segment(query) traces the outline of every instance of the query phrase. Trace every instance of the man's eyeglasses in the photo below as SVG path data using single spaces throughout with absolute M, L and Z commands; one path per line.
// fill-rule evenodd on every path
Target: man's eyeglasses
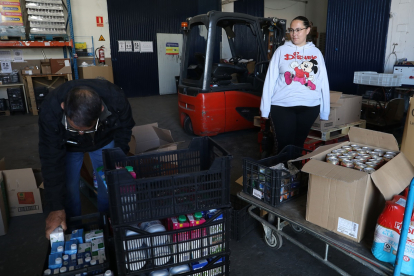
M 81 134 L 87 134 L 96 132 L 99 124 L 99 118 L 98 118 L 94 129 L 88 130 L 77 130 L 72 127 L 68 124 L 66 116 L 65 117 L 65 129 L 70 132 Z
M 294 32 L 298 33 L 303 30 L 307 28 L 301 28 L 303 29 L 298 28 L 294 29 L 290 28 L 288 30 L 289 33 L 296 33 Z

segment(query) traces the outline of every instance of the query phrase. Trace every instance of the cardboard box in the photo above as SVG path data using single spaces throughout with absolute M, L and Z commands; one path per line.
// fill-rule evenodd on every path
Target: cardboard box
M 78 67 L 79 77 L 81 79 L 97 79 L 95 78 L 104 79 L 109 81 L 112 83 L 114 83 L 112 66 L 89 66 L 87 67 Z
M 21 70 L 21 74 L 24 75 L 37 75 L 41 74 L 40 68 L 37 66 L 32 66 L 28 67 L 25 67 L 25 68 Z
M 377 218 L 384 208 L 384 200 L 390 200 L 394 195 L 399 193 L 407 187 L 414 175 L 414 168 L 402 152 L 371 175 L 360 171 L 330 164 L 325 161 L 326 154 L 345 145 L 356 144 L 385 149 L 391 151 L 398 151 L 398 144 L 393 135 L 359 128 L 351 127 L 349 133 L 350 142 L 346 142 L 323 146 L 311 153 L 296 160 L 311 159 L 303 166 L 302 171 L 309 173 L 309 183 L 306 212 L 306 220 L 356 242 L 360 242 L 364 236 L 366 230 L 374 231 Z
M 407 115 L 404 130 L 402 139 L 401 150 L 410 162 L 414 165 L 414 142 L 413 144 L 414 136 L 414 99 L 412 96 L 410 99 L 410 103 L 409 108 L 407 112 Z
M 361 112 L 362 100 L 362 96 L 348 95 L 342 94 L 342 92 L 330 91 L 330 114 L 328 120 L 321 120 L 319 115 L 312 126 L 312 129 L 324 130 L 341 125 L 347 124 L 359 121 Z
M 168 151 L 177 150 L 177 145 L 182 142 L 175 142 L 171 134 L 171 131 L 169 130 L 158 128 L 158 123 L 149 124 L 140 126 L 135 126 L 132 130 L 132 135 L 131 140 L 129 144 L 130 148 L 130 154 L 136 155 L 141 153 L 156 152 L 161 152 Z
M 51 74 L 70 74 L 72 73 L 70 59 L 50 59 L 51 69 Z
M 39 213 L 43 213 L 42 204 L 39 190 L 38 186 L 41 184 L 36 181 L 34 173 L 32 169 L 26 168 L 27 169 L 5 170 L 2 173 L 7 191 L 7 194 L 10 211 L 10 216 L 12 217 Z
M 45 75 L 52 74 L 51 71 L 51 64 L 49 59 L 44 59 L 46 60 L 41 61 L 41 66 L 40 64 L 41 69 L 41 73 Z

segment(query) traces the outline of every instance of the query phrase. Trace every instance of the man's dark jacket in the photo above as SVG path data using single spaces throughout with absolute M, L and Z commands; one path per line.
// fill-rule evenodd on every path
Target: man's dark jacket
M 117 86 L 105 80 L 94 79 L 92 80 L 77 80 L 66 82 L 51 92 L 42 103 L 39 113 L 39 153 L 41 161 L 43 179 L 44 179 L 46 207 L 50 211 L 60 210 L 64 209 L 64 201 L 66 190 L 66 176 L 65 157 L 67 151 L 76 152 L 87 152 L 94 151 L 103 147 L 114 140 L 115 147 L 120 147 L 124 152 L 128 152 L 129 148 L 128 144 L 131 138 L 132 128 L 135 124 L 133 119 L 130 105 L 121 89 Z M 104 104 L 105 108 L 100 117 L 100 121 L 98 129 L 94 134 L 88 134 L 80 135 L 76 133 L 75 134 L 65 130 L 64 121 L 64 113 L 61 107 L 61 103 L 65 101 L 68 92 L 73 89 L 81 86 L 86 86 L 91 88 L 99 94 Z

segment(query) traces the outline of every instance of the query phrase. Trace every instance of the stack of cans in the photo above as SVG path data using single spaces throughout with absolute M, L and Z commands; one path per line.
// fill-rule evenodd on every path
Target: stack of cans
M 351 168 L 369 173 L 373 173 L 386 163 L 396 156 L 398 152 L 387 151 L 380 149 L 376 149 L 364 146 L 360 146 L 355 144 L 356 145 L 344 146 L 334 150 L 326 155 L 326 161 L 334 165 L 340 165 L 349 168 Z

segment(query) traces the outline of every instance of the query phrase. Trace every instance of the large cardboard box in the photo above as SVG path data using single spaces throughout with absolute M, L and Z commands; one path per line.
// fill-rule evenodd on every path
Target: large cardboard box
M 407 115 L 404 130 L 402 139 L 401 150 L 410 162 L 414 165 L 414 142 L 413 144 L 414 138 L 414 99 L 412 96 L 410 99 L 410 103 L 409 108 L 407 112 Z
M 21 70 L 21 74 L 24 75 L 37 75 L 41 74 L 40 68 L 37 66 L 29 66 L 25 67 L 25 68 Z
M 330 91 L 330 114 L 328 120 L 321 120 L 319 115 L 312 126 L 312 129 L 324 130 L 341 125 L 347 124 L 359 121 L 361 112 L 362 100 L 362 96 L 350 95 L 346 95 L 341 92 L 334 91 Z
M 159 152 L 177 150 L 177 145 L 182 142 L 175 142 L 171 134 L 171 131 L 169 130 L 158 128 L 158 123 L 149 124 L 140 126 L 135 126 L 132 130 L 132 135 L 131 140 L 129 144 L 130 148 L 130 154 L 136 155 L 142 153 L 155 152 Z
M 51 74 L 71 74 L 72 72 L 71 68 L 70 59 L 50 59 L 51 70 Z
M 10 217 L 19 216 L 39 213 L 43 213 L 42 205 L 39 188 L 37 187 L 42 183 L 37 183 L 33 170 L 30 167 L 25 169 L 7 170 L 2 171 L 2 175 L 4 180 L 7 191 L 7 195 L 10 212 Z
M 90 66 L 86 67 L 80 67 L 78 68 L 79 74 L 79 78 L 82 79 L 97 79 L 95 78 L 103 79 L 107 80 L 113 83 L 114 83 L 113 75 L 112 66 Z
M 41 70 L 42 74 L 47 75 L 52 74 L 51 69 L 51 64 L 49 59 L 45 59 L 40 62 L 41 64 Z
M 326 154 L 345 145 L 356 144 L 392 151 L 398 151 L 398 144 L 393 135 L 359 128 L 351 127 L 349 133 L 350 142 L 346 142 L 323 146 L 298 160 L 311 158 L 303 167 L 302 171 L 309 173 L 309 186 L 307 198 L 306 220 L 356 242 L 360 242 L 364 236 L 366 230 L 374 231 L 376 221 L 384 206 L 384 199 L 389 200 L 408 186 L 414 175 L 414 168 L 402 152 L 371 175 L 360 171 L 330 164 L 325 162 Z

